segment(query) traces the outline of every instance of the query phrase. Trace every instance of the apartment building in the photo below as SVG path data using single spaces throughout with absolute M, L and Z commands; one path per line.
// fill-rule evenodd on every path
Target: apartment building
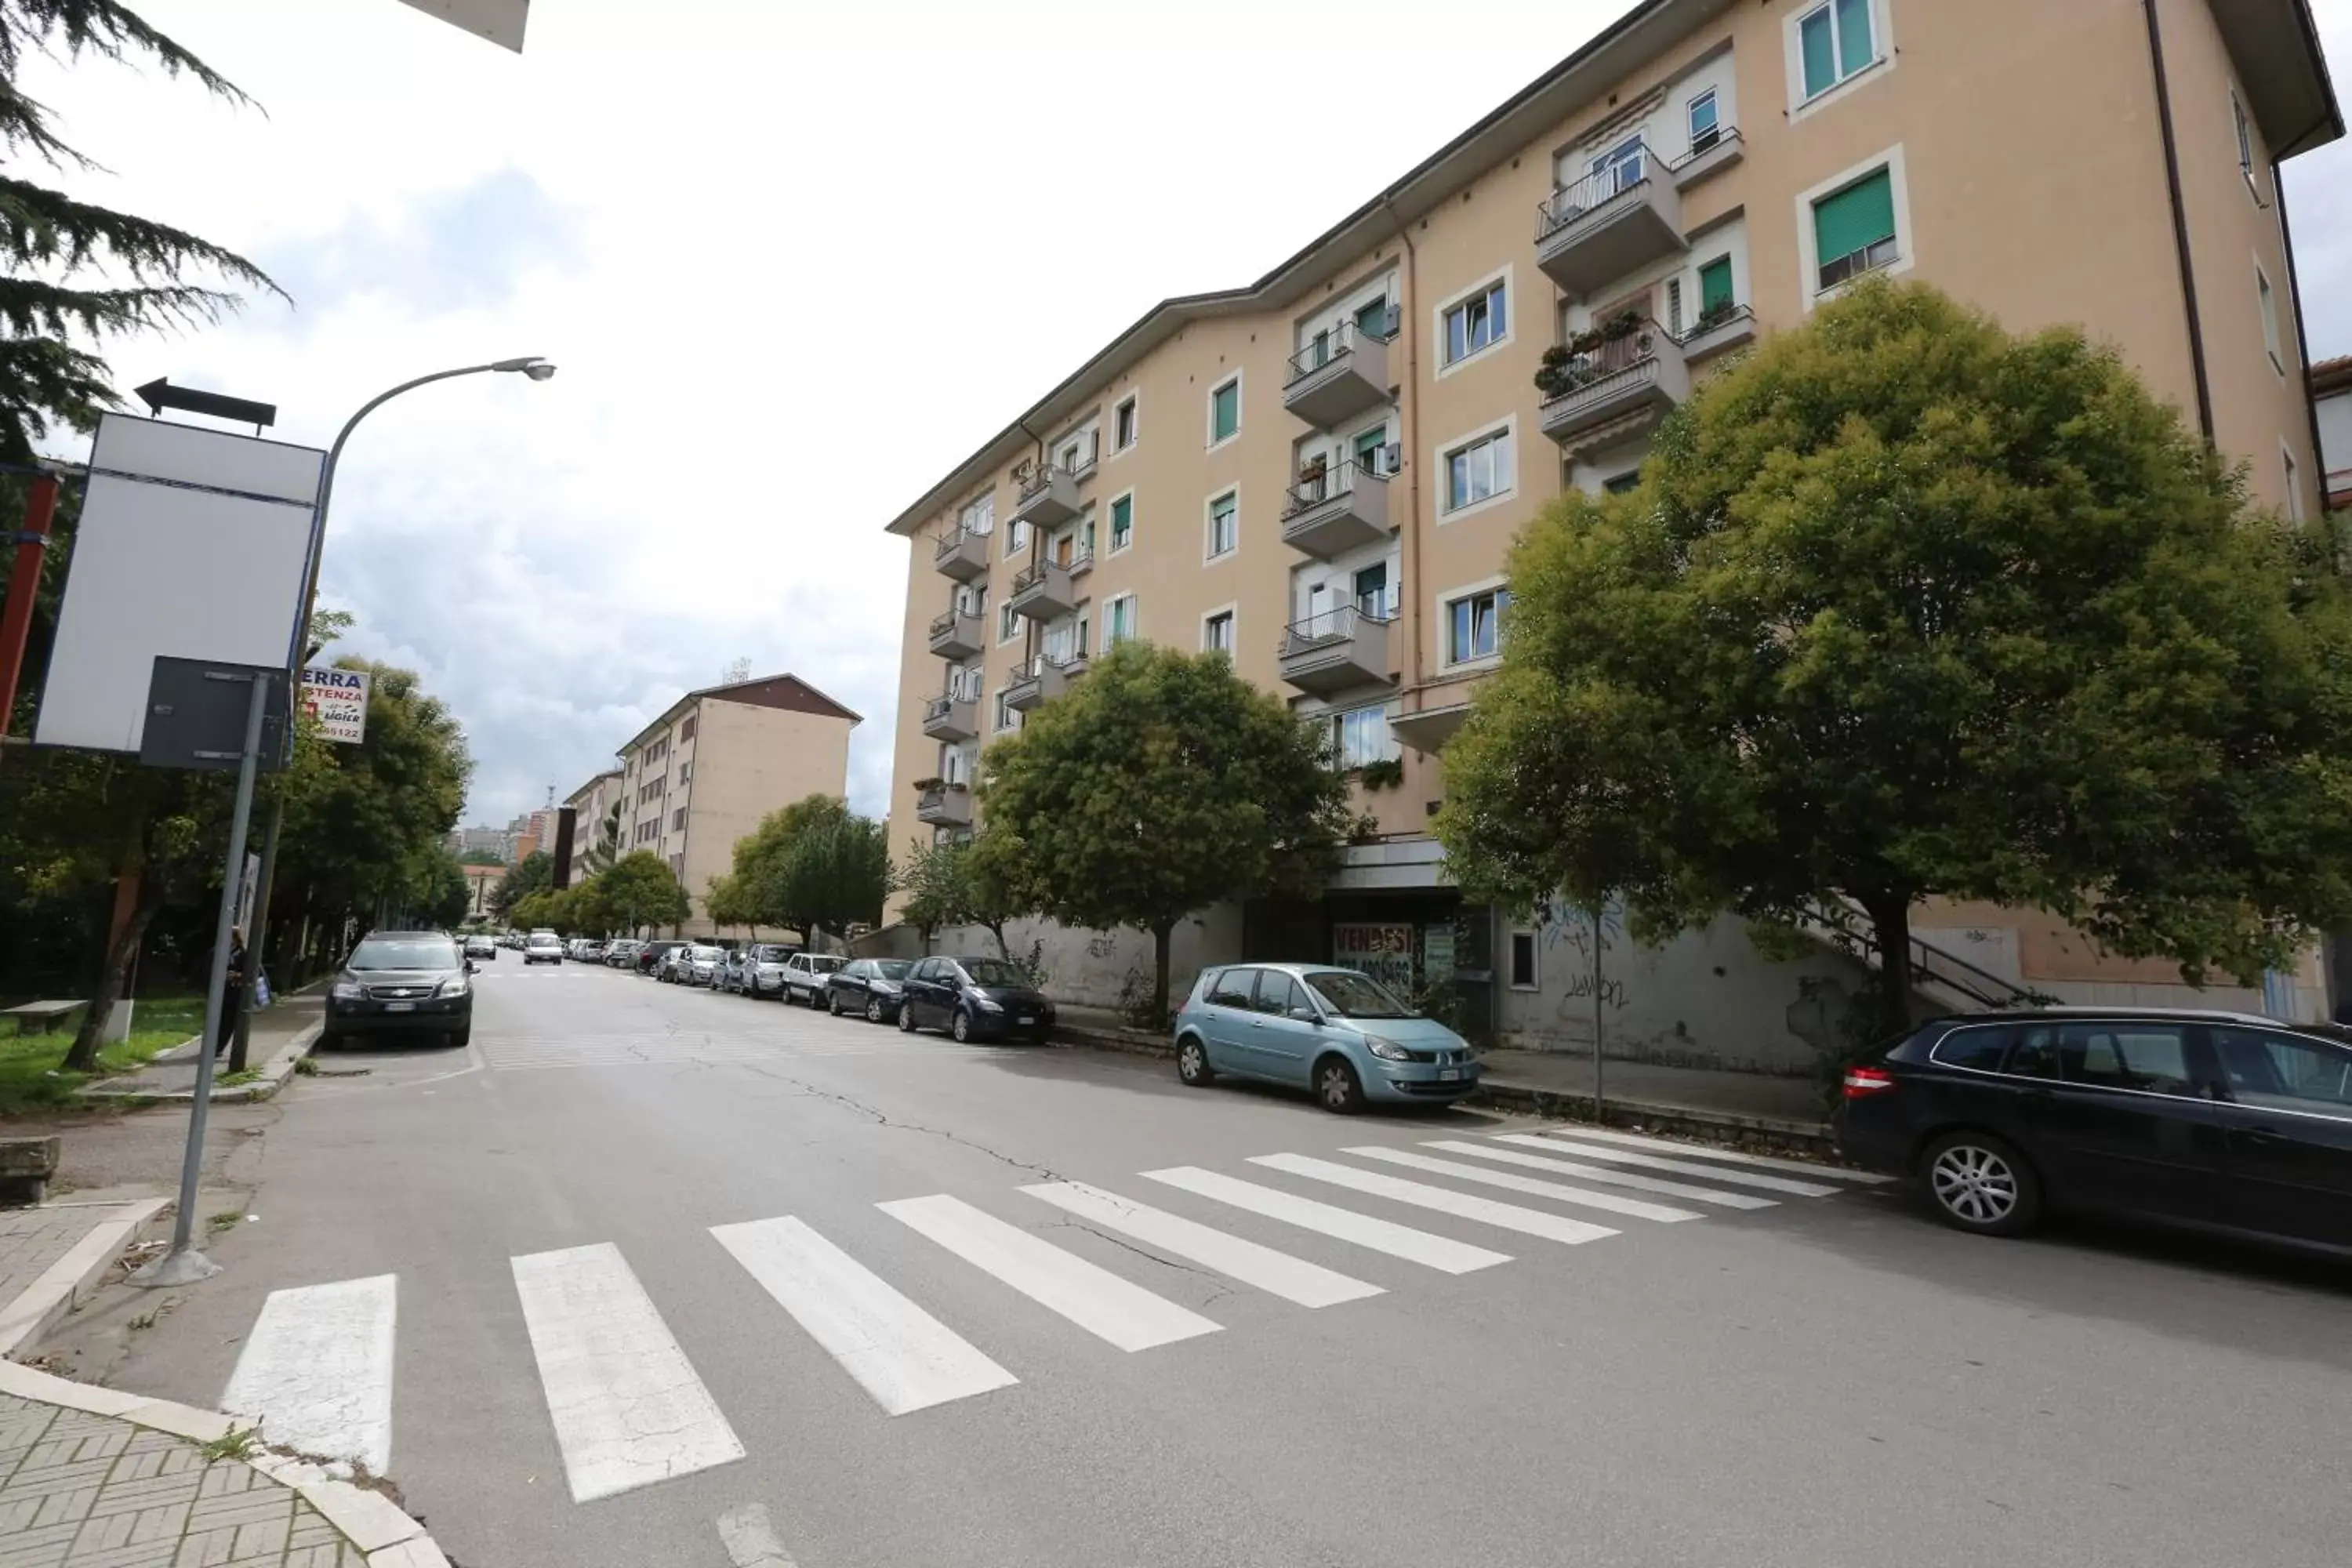
M 573 831 L 568 861 L 557 869 L 565 886 L 574 885 L 608 863 L 611 858 L 603 853 L 604 826 L 620 802 L 623 771 L 617 767 L 600 772 L 565 798 L 563 805 L 573 812 Z
M 706 902 L 710 881 L 730 870 L 735 845 L 772 811 L 815 794 L 846 797 L 849 733 L 861 718 L 792 674 L 779 674 L 689 691 L 622 747 L 614 795 L 621 808 L 619 854 L 649 849 L 667 863 L 693 900 L 693 915 L 679 934 L 712 935 Z
M 1867 272 L 1927 279 L 2021 331 L 2073 322 L 2112 342 L 2231 458 L 2246 459 L 2257 499 L 2297 517 L 2318 506 L 2315 442 L 2278 163 L 2343 134 L 2305 0 L 1647 0 L 1260 279 L 1156 306 L 889 521 L 911 543 L 896 751 L 898 847 L 971 827 L 971 779 L 985 743 L 1082 677 L 1088 656 L 1128 637 L 1230 651 L 1237 670 L 1328 731 L 1343 767 L 1401 762 L 1402 786 L 1357 793 L 1382 837 L 1354 847 L 1319 906 L 1211 911 L 1179 939 L 1179 965 L 1244 956 L 1329 957 L 1400 975 L 1453 976 L 1504 1030 L 1545 1041 L 1589 1037 L 1591 971 L 1555 953 L 1568 921 L 1513 931 L 1458 903 L 1426 823 L 1444 795 L 1443 750 L 1499 655 L 1507 545 L 1562 489 L 1630 486 L 1660 418 L 1747 343 L 1790 326 Z M 1834 963 L 1765 965 L 1736 931 L 1716 930 L 1662 952 L 1622 954 L 1621 1025 L 1664 1053 L 1688 1050 L 1797 1061 L 1850 971 Z M 1952 927 L 2020 957 L 2019 979 L 2058 947 L 2031 918 L 1967 910 Z M 1055 980 L 1078 991 L 1116 981 L 1074 941 Z M 1539 392 L 1535 376 L 1554 344 L 1572 351 L 1566 373 Z
M 2319 447 L 2325 502 L 2331 509 L 2352 507 L 2352 356 L 2343 356 L 2313 365 L 2310 377 Z

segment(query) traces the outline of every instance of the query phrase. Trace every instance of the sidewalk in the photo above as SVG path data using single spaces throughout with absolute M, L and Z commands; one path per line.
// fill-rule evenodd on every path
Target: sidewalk
M 26 1209 L 0 1211 L 0 1358 L 16 1354 L 99 1287 L 105 1274 L 144 1221 L 166 1205 L 164 1199 L 156 1198 L 124 1204 L 58 1203 Z M 14 1568 L 12 1561 L 0 1552 L 0 1563 Z
M 270 1007 L 255 1013 L 248 1036 L 248 1065 L 260 1076 L 246 1083 L 224 1086 L 216 1075 L 212 1098 L 221 1101 L 266 1100 L 275 1094 L 316 1041 L 323 1014 L 323 996 L 313 990 L 310 994 L 282 996 Z M 194 1041 L 159 1055 L 136 1071 L 88 1085 L 80 1094 L 89 1100 L 126 1099 L 193 1100 L 202 1041 Z M 0 1568 L 14 1568 L 3 1557 Z
M 317 1465 L 236 1441 L 227 1415 L 58 1379 L 29 1368 L 0 1362 L 0 1568 L 194 1568 L 201 1563 L 256 1568 L 452 1568 L 423 1527 L 384 1493 L 332 1478 Z

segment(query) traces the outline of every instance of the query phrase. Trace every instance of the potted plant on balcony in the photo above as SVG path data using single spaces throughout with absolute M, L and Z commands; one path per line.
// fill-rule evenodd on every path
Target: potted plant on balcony
M 1321 500 L 1328 473 L 1328 456 L 1318 453 L 1302 463 L 1298 474 L 1298 492 L 1303 500 Z
M 1591 382 L 1595 374 L 1590 356 L 1597 342 L 1590 333 L 1579 333 L 1564 344 L 1555 344 L 1545 351 L 1533 384 L 1547 401 L 1560 397 Z
M 1692 336 L 1703 334 L 1722 324 L 1732 317 L 1738 308 L 1730 299 L 1720 299 L 1703 309 L 1692 326 Z

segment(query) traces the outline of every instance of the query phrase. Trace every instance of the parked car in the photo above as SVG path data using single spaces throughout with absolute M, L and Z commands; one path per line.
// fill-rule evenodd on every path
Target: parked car
M 931 1026 L 943 1029 L 960 1042 L 978 1037 L 1021 1037 L 1043 1040 L 1054 1023 L 1054 1007 L 1017 966 L 995 957 L 934 957 L 915 961 L 903 983 L 898 1025 L 906 1032 Z
M 667 980 L 672 977 L 662 972 L 668 956 L 688 945 L 682 941 L 664 940 L 648 942 L 640 950 L 635 961 L 638 973 L 651 975 L 657 979 Z
M 753 998 L 772 994 L 785 998 L 784 968 L 800 949 L 787 944 L 756 943 L 739 950 L 730 957 L 733 965 L 730 971 L 736 988 Z
M 496 962 L 499 945 L 488 935 L 478 934 L 466 938 L 464 947 L 465 958 Z
M 696 943 L 688 945 L 672 955 L 673 979 L 691 986 L 714 986 L 725 956 L 723 950 L 714 945 Z
M 472 1003 L 470 963 L 455 940 L 444 933 L 421 931 L 373 931 L 356 946 L 330 986 L 318 1045 L 325 1047 L 359 1035 L 435 1038 L 459 1048 L 469 1043 Z
M 796 1000 L 805 1001 L 812 1008 L 823 1005 L 828 978 L 845 963 L 840 956 L 800 952 L 792 954 L 781 969 L 781 999 L 789 1004 Z
M 1475 1050 L 1449 1026 L 1417 1013 L 1370 977 L 1354 970 L 1317 964 L 1273 963 L 1221 967 L 1203 972 L 1176 1018 L 1179 1078 L 1189 1086 L 1205 1087 L 1222 1074 L 1309 1089 L 1329 1111 L 1352 1114 L 1370 1102 L 1451 1103 L 1475 1089 L 1481 1073 Z
M 560 964 L 564 961 L 565 950 L 562 940 L 551 932 L 537 932 L 525 939 L 523 953 L 526 965 L 545 962 Z
M 824 1005 L 834 1016 L 845 1013 L 861 1016 L 869 1022 L 880 1023 L 896 1019 L 901 1008 L 904 983 L 914 965 L 914 961 L 892 959 L 857 959 L 841 965 L 827 977 Z
M 2122 1216 L 2352 1254 L 2352 1031 L 2334 1025 L 2288 1025 L 2259 1016 L 2196 1010 L 2054 1008 L 1940 1018 L 1923 1025 L 1846 1071 L 1833 1127 L 1839 1150 L 1860 1165 L 1915 1178 L 1937 1217 L 1962 1230 L 2000 1237 L 2022 1233 L 2050 1210 Z
M 603 962 L 609 967 L 624 969 L 634 968 L 636 956 L 644 944 L 634 939 L 616 939 L 606 944 Z

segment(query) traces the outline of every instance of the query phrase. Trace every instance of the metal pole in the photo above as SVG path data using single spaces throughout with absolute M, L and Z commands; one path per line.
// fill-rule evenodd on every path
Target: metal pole
M 269 695 L 269 676 L 248 676 L 251 689 L 207 988 L 205 1032 L 198 1044 L 198 1065 L 171 1250 L 130 1276 L 132 1283 L 150 1288 L 190 1285 L 218 1272 L 219 1267 L 192 1247 L 193 1225 L 214 1068 L 214 1055 L 225 1001 L 226 981 L 265 713 Z M 255 961 L 248 948 L 247 970 L 250 974 Z
M 1594 1030 L 1593 1055 L 1595 1121 L 1605 1121 L 1602 1037 L 1603 1010 L 1601 992 L 1603 925 L 1601 907 L 1596 906 L 1591 912 L 1593 927 L 1593 972 L 1592 1000 Z

